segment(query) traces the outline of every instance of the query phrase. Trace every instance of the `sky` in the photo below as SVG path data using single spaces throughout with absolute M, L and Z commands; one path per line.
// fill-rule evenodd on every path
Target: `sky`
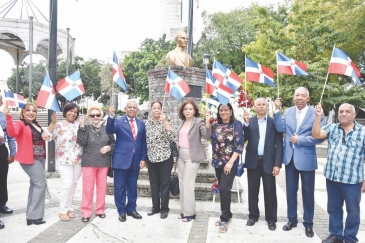
M 117 51 L 132 51 L 138 48 L 145 38 L 150 38 L 157 39 L 162 36 L 161 0 L 94 0 L 58 0 L 58 28 L 63 29 L 70 28 L 70 35 L 76 39 L 75 46 L 76 55 L 83 57 L 84 59 L 95 58 L 102 60 L 110 59 L 114 50 Z M 268 4 L 275 4 L 281 0 L 199 0 L 199 5 L 201 10 L 205 10 L 211 13 L 221 11 L 225 12 L 238 7 L 248 7 L 253 1 L 263 5 Z M 11 74 L 11 68 L 15 67 L 12 59 L 9 54 L 0 49 L 0 80 L 6 80 Z M 34 0 L 32 1 L 47 19 L 49 15 L 49 0 Z M 22 0 L 18 2 L 5 18 L 20 18 L 20 7 Z M 43 23 L 47 23 L 45 19 L 36 12 L 39 22 Z M 186 10 L 188 5 L 188 0 L 183 0 L 183 9 Z M 0 0 L 0 7 L 10 1 L 8 0 Z M 183 21 L 187 26 L 187 11 L 185 11 L 184 16 L 186 16 Z M 40 58 L 35 55 L 32 62 L 37 62 Z M 27 14 L 23 12 L 23 19 Z

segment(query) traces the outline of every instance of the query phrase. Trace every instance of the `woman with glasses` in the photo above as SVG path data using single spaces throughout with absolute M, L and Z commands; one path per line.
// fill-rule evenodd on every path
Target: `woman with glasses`
M 83 183 L 81 208 L 82 222 L 88 222 L 92 212 L 94 189 L 96 183 L 96 200 L 95 215 L 101 218 L 105 218 L 106 216 L 104 212 L 105 208 L 105 200 L 107 188 L 107 174 L 110 166 L 111 158 L 115 145 L 114 135 L 108 135 L 105 128 L 102 124 L 102 109 L 96 106 L 93 106 L 88 109 L 87 115 L 91 125 L 85 125 L 85 117 L 83 116 L 79 120 L 80 126 L 77 135 L 77 143 L 83 147 L 82 164 L 82 177 Z

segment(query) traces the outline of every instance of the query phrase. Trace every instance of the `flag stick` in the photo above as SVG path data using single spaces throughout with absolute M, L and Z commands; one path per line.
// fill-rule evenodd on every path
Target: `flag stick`
M 322 92 L 319 103 L 321 103 L 323 96 L 324 92 L 328 79 L 329 74 L 329 70 L 328 69 L 325 82 Z M 334 51 L 335 47 L 335 43 L 333 49 L 331 56 L 331 58 L 332 58 Z
M 278 61 L 277 62 L 277 87 L 278 97 L 276 98 L 279 98 L 279 80 L 278 65 Z M 278 58 L 278 55 L 277 50 L 276 52 L 276 59 L 278 60 L 277 56 Z
M 166 91 L 164 94 L 164 97 L 162 105 L 162 111 L 163 113 L 163 109 L 166 96 Z
M 246 110 L 248 106 L 248 102 L 247 97 L 248 99 L 246 88 L 246 61 L 247 55 L 245 55 L 245 76 L 244 85 L 245 89 L 244 87 L 244 92 L 246 100 Z

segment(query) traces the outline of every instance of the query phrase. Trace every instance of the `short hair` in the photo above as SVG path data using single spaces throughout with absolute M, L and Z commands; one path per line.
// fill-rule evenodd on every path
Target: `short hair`
M 305 87 L 299 87 L 295 90 L 294 95 L 295 97 L 295 92 L 296 94 L 297 90 L 302 89 L 306 90 L 308 97 L 311 96 L 309 94 L 309 90 Z
M 186 119 L 183 113 L 184 108 L 187 104 L 191 104 L 193 107 L 195 113 L 194 114 L 195 117 L 199 117 L 200 116 L 199 109 L 193 100 L 189 99 L 185 101 L 180 105 L 180 107 L 178 109 L 178 115 L 180 119 L 184 120 Z
M 77 115 L 75 119 L 76 120 L 78 118 L 79 114 L 79 106 L 78 108 L 77 104 L 70 102 L 71 103 L 67 103 L 64 107 L 63 112 L 63 117 L 66 118 L 66 113 L 71 110 L 75 108 L 77 108 Z
M 351 104 L 347 103 L 344 103 L 339 106 L 339 110 L 340 110 L 341 106 L 346 105 L 347 105 L 351 106 L 354 113 L 356 113 L 355 107 Z
M 189 38 L 187 34 L 188 33 L 186 33 L 182 31 L 183 32 L 180 32 L 176 35 L 174 39 L 176 43 L 178 41 L 178 37 L 179 39 L 182 35 L 183 34 L 187 35 L 187 38 Z
M 24 108 L 21 109 L 19 113 L 19 119 L 24 119 L 24 115 L 23 113 L 28 109 L 29 109 L 30 106 L 33 106 L 34 107 L 36 111 L 36 115 L 35 120 L 37 119 L 38 111 L 38 109 L 36 105 L 31 103 L 26 103 Z
M 150 106 L 152 109 L 152 106 L 156 103 L 160 104 L 161 109 L 162 107 L 162 103 L 159 101 L 153 101 L 153 103 L 152 101 Z
M 125 108 L 127 107 L 129 103 L 133 103 L 132 102 L 136 104 L 137 108 L 139 108 L 139 106 L 137 100 L 133 99 L 129 99 L 131 100 L 127 100 L 127 102 Z
M 230 124 L 234 122 L 235 118 L 233 108 L 231 104 L 229 102 L 227 105 L 232 112 L 232 117 L 231 115 L 229 123 L 230 123 Z M 219 110 L 222 105 L 221 103 L 218 107 L 217 118 L 217 122 L 218 124 L 222 124 L 223 122 L 221 116 L 220 118 Z
M 262 97 L 258 97 L 255 101 L 254 104 L 256 107 L 256 102 L 260 99 L 266 100 L 265 101 L 265 102 L 268 106 L 268 102 L 266 98 Z
M 90 107 L 89 108 L 87 112 L 87 116 L 89 116 L 92 110 L 96 110 L 100 112 L 98 113 L 102 114 L 100 115 L 103 116 L 103 112 L 101 108 L 97 106 L 94 105 Z

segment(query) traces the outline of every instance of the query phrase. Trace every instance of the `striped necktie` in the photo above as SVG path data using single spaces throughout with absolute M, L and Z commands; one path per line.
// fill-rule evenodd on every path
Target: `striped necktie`
M 130 125 L 132 133 L 134 140 L 136 140 L 136 132 L 134 124 L 133 120 L 134 122 L 133 118 L 131 119 L 130 120 Z
M 297 110 L 296 115 L 296 128 L 294 134 L 297 134 L 299 129 L 300 124 L 300 120 L 301 110 Z

